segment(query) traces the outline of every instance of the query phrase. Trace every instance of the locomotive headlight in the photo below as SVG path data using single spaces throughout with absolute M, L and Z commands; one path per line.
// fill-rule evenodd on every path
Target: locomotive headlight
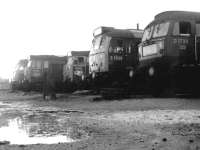
M 154 67 L 150 67 L 148 71 L 149 75 L 149 76 L 153 76 L 155 72 L 155 71 Z
M 129 72 L 129 77 L 132 78 L 134 74 L 134 72 L 135 71 L 131 70 Z

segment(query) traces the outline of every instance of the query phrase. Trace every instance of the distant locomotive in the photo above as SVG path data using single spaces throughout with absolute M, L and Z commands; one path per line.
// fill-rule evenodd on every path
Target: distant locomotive
M 95 29 L 93 33 L 94 38 L 92 42 L 93 46 L 90 52 L 89 57 L 89 70 L 91 78 L 95 81 L 96 81 L 95 84 L 99 84 L 98 85 L 103 87 L 118 86 L 122 86 L 127 83 L 129 78 L 133 77 L 135 67 L 138 65 L 138 45 L 141 41 L 143 31 L 138 29 L 139 30 L 133 29 L 116 29 L 112 27 L 100 27 L 96 29 Z
M 27 59 L 20 59 L 15 68 L 15 71 L 13 72 L 13 76 L 11 80 L 11 88 L 14 90 L 18 90 L 23 88 L 24 78 L 24 69 L 27 65 L 28 61 Z
M 70 51 L 69 53 L 68 51 L 67 58 L 68 58 L 66 63 L 64 66 L 63 70 L 64 84 L 65 84 L 64 89 L 66 91 L 73 91 L 77 89 L 83 88 L 87 88 L 86 81 L 85 83 L 87 77 L 89 73 L 89 63 L 88 61 L 89 51 Z
M 139 46 L 139 72 L 143 74 L 145 78 L 143 78 L 152 90 L 153 94 L 157 95 L 161 94 L 164 90 L 168 88 L 173 89 L 180 89 L 184 91 L 193 92 L 197 90 L 200 84 L 199 80 L 200 70 L 200 13 L 195 12 L 175 11 L 168 11 L 156 15 L 154 20 L 145 28 L 141 44 Z
M 27 66 L 25 67 L 24 74 L 24 85 L 26 89 L 30 89 L 38 90 L 42 90 L 43 83 L 45 79 L 44 78 L 44 74 L 46 71 L 47 75 L 50 75 L 50 80 L 54 82 L 57 89 L 58 90 L 62 87 L 58 87 L 60 86 L 63 80 L 63 67 L 68 58 L 64 57 L 60 57 L 52 55 L 31 55 Z
M 11 88 L 14 90 L 17 89 L 21 89 L 23 84 L 24 78 L 24 70 L 18 70 L 20 69 L 16 70 L 15 69 L 13 76 L 11 84 Z

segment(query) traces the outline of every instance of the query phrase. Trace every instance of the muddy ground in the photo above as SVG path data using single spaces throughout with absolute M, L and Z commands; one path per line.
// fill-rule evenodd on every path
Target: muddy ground
M 200 99 L 176 98 L 135 98 L 119 100 L 105 101 L 107 100 L 92 101 L 98 95 L 68 94 L 57 94 L 57 100 L 43 100 L 41 94 L 37 93 L 29 93 L 5 91 L 0 91 L 0 150 L 25 150 L 29 149 L 34 150 L 105 150 L 153 150 L 200 150 Z

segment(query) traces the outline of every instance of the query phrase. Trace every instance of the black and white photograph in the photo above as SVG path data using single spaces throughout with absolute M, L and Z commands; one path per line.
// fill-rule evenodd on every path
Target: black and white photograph
M 0 150 L 200 150 L 200 4 L 197 0 L 170 0 L 164 1 L 154 0 L 31 0 L 0 0 L 0 126 Z

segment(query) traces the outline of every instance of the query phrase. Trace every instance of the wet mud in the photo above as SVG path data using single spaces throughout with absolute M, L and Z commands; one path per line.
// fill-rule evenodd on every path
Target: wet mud
M 129 99 L 97 102 L 91 101 L 94 97 L 90 95 L 72 95 L 62 96 L 55 101 L 46 101 L 42 100 L 42 95 L 35 94 L 5 93 L 0 93 L 0 150 L 6 149 L 19 150 L 25 149 L 40 150 L 53 150 L 57 149 L 62 150 L 88 150 L 86 149 L 95 150 L 130 150 L 134 149 L 157 150 L 169 150 L 173 149 L 182 150 L 196 150 L 200 149 L 200 101 L 196 99 L 155 99 L 149 98 Z

